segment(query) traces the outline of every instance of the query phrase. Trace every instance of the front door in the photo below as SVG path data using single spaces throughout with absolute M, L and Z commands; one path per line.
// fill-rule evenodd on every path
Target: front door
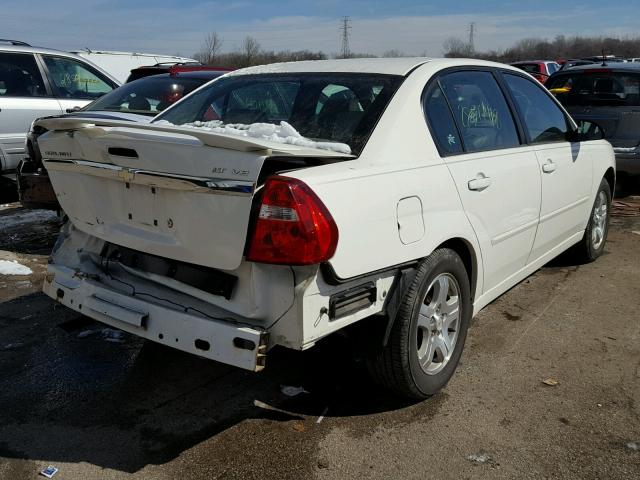
M 542 199 L 540 215 L 540 222 L 530 261 L 534 261 L 570 239 L 585 228 L 591 206 L 590 197 L 592 186 L 592 161 L 587 146 L 569 142 L 567 134 L 572 127 L 564 112 L 546 91 L 530 80 L 521 76 L 505 73 L 503 75 L 507 86 L 513 97 L 522 119 L 524 130 L 530 144 L 535 146 L 539 169 L 542 179 Z

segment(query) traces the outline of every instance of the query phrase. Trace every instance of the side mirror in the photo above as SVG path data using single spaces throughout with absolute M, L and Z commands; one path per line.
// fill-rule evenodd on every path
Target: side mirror
M 594 122 L 585 120 L 580 120 L 576 122 L 578 126 L 576 130 L 569 132 L 569 141 L 573 142 L 577 142 L 593 140 L 600 140 L 605 138 L 605 133 L 603 128 L 598 124 Z

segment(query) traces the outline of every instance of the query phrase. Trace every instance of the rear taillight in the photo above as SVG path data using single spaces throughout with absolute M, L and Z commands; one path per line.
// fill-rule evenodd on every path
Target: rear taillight
M 331 215 L 316 194 L 302 181 L 292 178 L 280 176 L 275 176 L 267 179 L 263 188 L 262 199 L 257 218 L 254 223 L 254 230 L 249 242 L 247 260 L 255 262 L 294 265 L 303 265 L 316 264 L 330 259 L 335 251 L 338 239 L 338 229 Z

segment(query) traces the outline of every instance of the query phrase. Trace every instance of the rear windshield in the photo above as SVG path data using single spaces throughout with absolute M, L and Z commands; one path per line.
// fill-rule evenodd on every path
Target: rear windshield
M 103 96 L 83 109 L 83 111 L 113 111 L 140 114 L 150 116 L 155 116 L 166 108 L 209 80 L 208 78 L 182 78 L 178 76 L 167 76 L 147 77 L 124 85 Z
M 515 65 L 516 67 L 529 73 L 541 73 L 541 71 L 540 64 L 536 63 L 532 63 L 530 64 L 519 64 Z
M 559 75 L 550 79 L 545 86 L 557 97 L 560 102 L 567 106 L 587 105 L 598 106 L 640 106 L 640 74 L 623 72 L 600 71 L 596 69 L 592 71 L 574 72 Z
M 252 136 L 261 136 L 268 139 L 280 140 L 286 143 L 296 143 L 298 138 L 303 141 L 311 140 L 316 145 L 330 145 L 328 149 L 335 149 L 332 144 L 344 146 L 343 152 L 358 155 L 369 137 L 382 113 L 402 81 L 401 76 L 361 74 L 275 74 L 243 75 L 223 77 L 197 92 L 154 120 L 154 122 L 165 121 L 174 124 L 232 134 L 247 132 Z

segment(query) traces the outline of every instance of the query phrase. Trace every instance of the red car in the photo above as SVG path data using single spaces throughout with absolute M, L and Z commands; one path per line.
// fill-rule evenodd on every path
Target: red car
M 554 61 L 535 60 L 533 61 L 522 61 L 511 63 L 514 66 L 529 73 L 541 83 L 544 84 L 549 77 L 551 75 L 560 69 L 560 65 Z

